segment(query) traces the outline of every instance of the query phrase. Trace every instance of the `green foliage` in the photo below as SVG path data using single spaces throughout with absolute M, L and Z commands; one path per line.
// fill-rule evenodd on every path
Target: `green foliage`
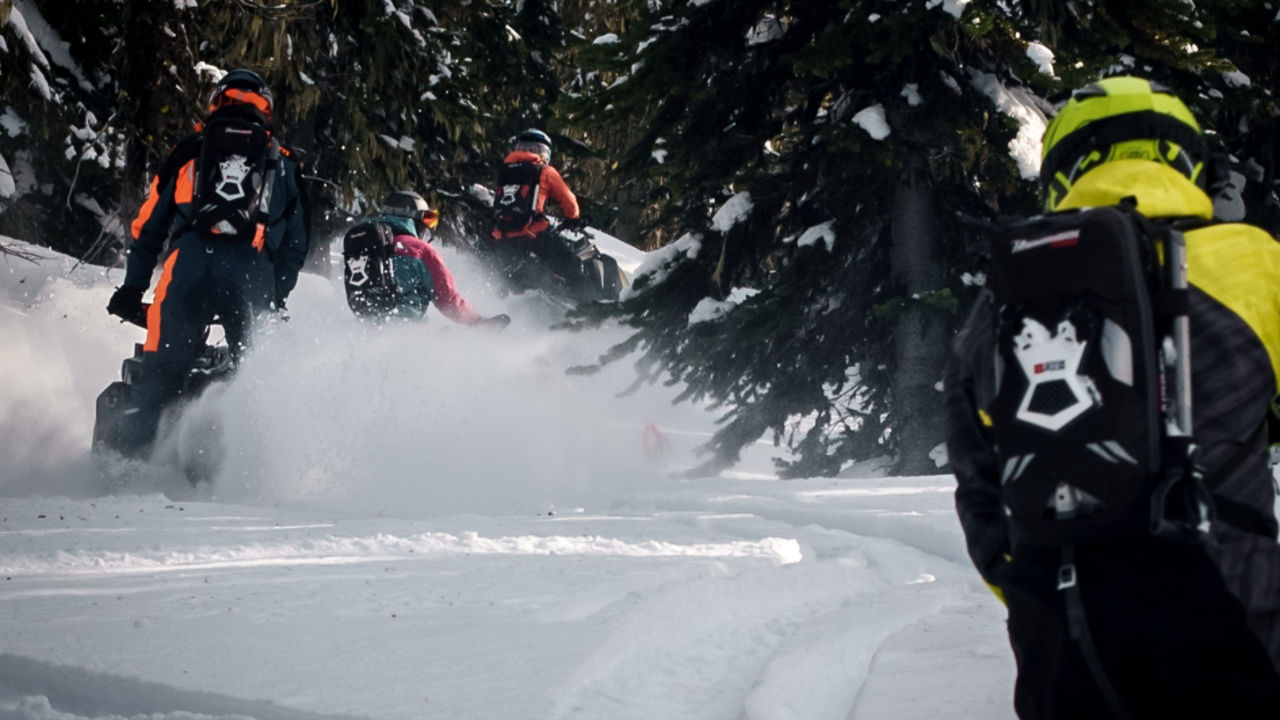
M 245 48 L 276 48 L 271 55 L 230 54 L 236 61 L 270 67 L 268 79 L 284 89 L 286 132 L 308 152 L 310 171 L 337 184 L 337 203 L 360 212 L 368 209 L 390 190 L 409 187 L 426 193 L 437 206 L 475 182 L 488 182 L 508 128 L 539 121 L 548 104 L 554 101 L 557 83 L 545 60 L 559 43 L 559 24 L 545 2 L 525 2 L 520 12 L 507 3 L 398 2 L 362 1 L 305 5 L 294 18 L 270 25 L 242 12 L 233 19 L 244 35 L 268 33 L 267 42 L 247 42 Z M 465 203 L 445 207 L 447 225 L 468 229 L 475 223 Z M 296 58 L 279 54 L 281 33 L 285 34 Z
M 896 3 L 794 3 L 757 1 L 670 8 L 671 18 L 657 13 L 621 43 L 647 47 L 625 82 L 594 90 L 596 120 L 606 122 L 644 109 L 649 121 L 618 167 L 622 174 L 652 182 L 655 224 L 701 231 L 703 249 L 660 283 L 622 303 L 622 316 L 637 329 L 632 342 L 655 378 L 663 371 L 687 385 L 686 398 L 722 405 L 725 423 L 709 446 L 713 455 L 703 470 L 731 464 L 742 446 L 767 432 L 795 452 L 786 472 L 833 472 L 854 458 L 895 451 L 881 442 L 894 418 L 888 368 L 895 315 L 882 310 L 907 302 L 891 261 L 891 210 L 898 189 L 918 172 L 939 189 L 939 218 L 963 211 L 991 215 L 998 203 L 1016 204 L 1007 189 L 1021 187 L 1008 154 L 989 150 L 1007 144 L 1015 129 L 995 117 L 990 101 L 971 88 L 961 64 L 986 54 L 949 14 L 922 8 L 905 11 Z M 760 291 L 722 316 L 674 334 L 701 301 L 727 298 L 736 287 Z M 732 193 L 750 192 L 751 209 L 737 224 L 713 226 L 712 217 Z M 915 304 L 957 315 L 959 303 L 946 286 L 919 293 Z M 941 261 L 963 266 L 968 244 L 963 227 L 944 234 Z M 878 139 L 852 119 L 869 107 L 881 110 L 891 133 Z M 801 246 L 797 239 L 826 226 L 828 240 Z M 977 189 L 971 178 L 984 171 L 996 180 Z M 918 106 L 903 90 L 908 82 L 924 101 Z M 655 151 L 666 152 L 661 168 L 653 168 Z
M 1171 86 L 1212 130 L 1248 183 L 1243 192 L 1249 220 L 1280 233 L 1274 89 L 1280 77 L 1275 4 L 1232 0 L 1134 0 L 1127 3 L 972 0 L 956 18 L 944 3 L 891 0 L 469 0 L 245 0 L 189 6 L 140 0 L 42 0 L 33 4 L 65 44 L 70 66 L 33 51 L 12 21 L 3 25 L 0 68 L 7 132 L 0 132 L 0 153 L 13 173 L 18 192 L 0 200 L 0 232 L 81 254 L 105 238 L 120 244 L 151 172 L 202 115 L 218 71 L 244 66 L 258 70 L 274 90 L 281 135 L 302 154 L 326 215 L 314 238 L 322 243 L 391 189 L 414 187 L 443 209 L 445 238 L 468 239 L 487 229 L 488 211 L 467 189 L 490 183 L 514 133 L 534 125 L 556 137 L 556 161 L 594 223 L 640 246 L 672 257 L 663 274 L 637 278 L 626 301 L 583 311 L 580 325 L 615 317 L 634 331 L 600 362 L 635 358 L 639 383 L 681 383 L 683 400 L 710 404 L 723 414 L 703 472 L 732 463 L 743 446 L 767 434 L 779 447 L 785 475 L 831 474 L 875 454 L 915 461 L 940 432 L 938 400 L 898 366 L 904 353 L 940 367 L 944 343 L 911 348 L 911 328 L 956 324 L 975 291 L 960 276 L 980 270 L 979 249 L 992 220 L 1037 211 L 1035 188 L 1009 154 L 1022 126 L 995 101 L 997 91 L 1016 92 L 1044 115 L 1072 89 L 1106 74 L 1139 73 Z M 1027 56 L 1033 40 L 1055 53 L 1051 74 Z M 731 223 L 725 207 L 742 210 Z
M 1246 194 L 1252 220 L 1275 228 L 1274 53 L 1250 33 L 1274 32 L 1274 10 L 1242 2 L 1010 3 L 974 0 L 957 19 L 935 3 L 746 1 L 733 3 L 628 5 L 637 17 L 620 29 L 618 43 L 579 51 L 598 73 L 574 100 L 573 117 L 595 137 L 626 138 L 626 148 L 615 151 L 617 180 L 640 190 L 649 240 L 697 232 L 702 250 L 657 280 L 642 278 L 618 314 L 636 329 L 625 350 L 639 355 L 645 378 L 686 382 L 686 397 L 724 408 L 724 426 L 709 445 L 713 455 L 704 470 L 732 463 L 742 445 L 768 432 L 792 453 L 781 465 L 787 473 L 835 472 L 852 460 L 902 452 L 901 438 L 939 431 L 937 400 L 909 396 L 898 378 L 899 330 L 930 317 L 954 325 L 974 294 L 958 277 L 981 268 L 973 250 L 982 247 L 990 220 L 1037 211 L 1034 183 L 1023 177 L 1007 151 L 1021 126 L 979 88 L 992 85 L 1054 100 L 1099 75 L 1127 72 L 1147 75 L 1176 88 L 1211 127 L 1241 129 L 1222 138 L 1250 179 Z M 700 303 L 725 299 L 742 287 L 758 292 L 726 313 L 683 329 Z M 714 226 L 712 216 L 731 196 L 749 192 L 752 208 L 737 224 Z M 927 188 L 933 205 L 909 211 L 927 218 L 894 215 L 909 188 Z M 868 107 L 881 111 L 888 136 L 875 139 L 852 119 Z M 796 244 L 797 235 L 826 222 L 834 232 L 830 249 Z M 1056 52 L 1055 74 L 1045 73 L 1026 53 L 1032 39 Z M 1225 72 L 1236 68 L 1255 80 L 1251 84 Z
M 1126 73 L 1150 77 L 1173 89 L 1191 108 L 1206 129 L 1213 131 L 1233 159 L 1232 166 L 1250 180 L 1243 195 L 1249 212 L 1247 219 L 1275 233 L 1280 232 L 1280 202 L 1277 198 L 1275 123 L 1277 82 L 1280 63 L 1274 50 L 1277 37 L 1276 13 L 1280 8 L 1277 4 L 1223 0 L 1189 3 L 1178 0 L 1142 0 L 1120 4 L 1096 1 L 1072 3 L 1071 11 L 1055 3 L 1044 8 L 1040 36 L 1053 44 L 1064 91 L 1100 76 Z
M 488 218 L 465 191 L 473 184 L 491 184 L 495 165 L 516 130 L 550 121 L 560 86 L 553 63 L 563 43 L 563 30 L 553 2 L 414 2 L 410 0 L 301 0 L 204 3 L 189 9 L 168 3 L 48 0 L 37 5 L 66 41 L 78 65 L 93 69 L 86 88 L 61 67 L 42 68 L 55 96 L 49 99 L 30 92 L 31 66 L 22 38 L 7 36 L 8 53 L 0 53 L 1 81 L 16 113 L 34 132 L 8 143 L 0 137 L 0 153 L 22 154 L 22 167 L 32 162 L 42 193 L 27 193 L 0 215 L 0 229 L 74 252 L 92 241 L 99 231 L 76 216 L 89 212 L 66 200 L 77 177 L 93 180 L 94 203 L 107 217 L 118 204 L 127 224 L 136 211 L 149 178 L 173 146 L 202 118 L 210 91 L 222 71 L 244 66 L 259 72 L 273 89 L 279 133 L 305 162 L 319 210 L 330 210 L 331 222 L 317 224 L 317 241 L 326 241 L 352 212 L 364 212 L 390 190 L 409 187 L 423 192 L 445 211 L 444 225 L 456 236 L 469 237 L 480 231 Z M 89 129 L 99 132 L 98 157 L 110 155 L 117 165 L 99 169 L 57 158 L 68 142 L 83 157 Z M 113 242 L 122 248 L 126 237 L 116 221 Z M 99 124 L 114 118 L 116 126 L 90 127 L 90 112 Z
M 81 62 L 84 57 L 109 58 L 113 42 L 118 40 L 120 28 L 114 3 L 105 0 L 42 2 L 43 13 L 24 13 L 10 6 L 0 33 L 6 51 L 0 53 L 0 113 L 4 114 L 6 131 L 0 132 L 0 152 L 16 189 L 11 196 L 0 199 L 0 234 L 23 238 L 51 238 L 71 254 L 83 254 L 113 226 L 110 211 L 116 204 L 121 136 L 114 110 L 111 73 Z M 34 41 L 47 32 L 62 39 L 63 46 L 42 48 Z
M 896 297 L 873 307 L 872 311 L 875 316 L 882 320 L 894 319 L 918 306 L 950 314 L 957 314 L 964 311 L 950 287 L 921 294 L 910 298 Z

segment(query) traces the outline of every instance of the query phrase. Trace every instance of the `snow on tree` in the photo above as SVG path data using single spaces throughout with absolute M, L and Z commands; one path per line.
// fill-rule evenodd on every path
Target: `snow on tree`
M 731 464 L 744 445 L 768 433 L 795 453 L 779 462 L 788 473 L 835 473 L 854 460 L 877 454 L 897 456 L 900 470 L 936 470 L 928 455 L 941 440 L 937 385 L 962 283 L 947 268 L 964 264 L 975 230 L 954 218 L 1028 207 L 1029 188 L 1006 149 L 1018 129 L 973 82 L 968 68 L 978 63 L 1015 85 L 1014 71 L 1032 67 L 1006 19 L 969 11 L 960 21 L 958 4 L 753 2 L 663 3 L 607 49 L 593 110 L 582 113 L 584 124 L 608 127 L 644 115 L 643 133 L 620 161 L 619 173 L 647 190 L 654 232 L 696 231 L 702 236 L 702 251 L 667 269 L 662 282 L 640 281 L 620 309 L 637 334 L 617 352 L 637 351 L 643 379 L 682 381 L 689 399 L 711 400 L 724 408 L 724 424 L 709 446 L 713 454 L 701 471 Z M 732 298 L 707 320 L 708 298 L 723 303 Z
M 149 3 L 142 0 L 7 0 L 0 10 L 0 231 L 109 265 L 160 161 L 200 117 L 220 72 L 244 65 L 260 72 L 274 91 L 282 138 L 300 153 L 309 177 L 318 247 L 391 188 L 415 187 L 443 210 L 442 237 L 467 243 L 488 228 L 486 191 L 513 134 L 537 126 L 555 137 L 557 162 L 595 224 L 655 253 L 618 305 L 583 308 L 582 323 L 613 314 L 635 332 L 602 360 L 636 357 L 638 381 L 683 383 L 685 400 L 709 400 L 724 411 L 705 469 L 730 465 L 744 445 L 769 434 L 785 450 L 778 463 L 790 475 L 836 474 L 860 458 L 892 456 L 900 472 L 936 471 L 941 428 L 938 385 L 949 336 L 980 284 L 983 242 L 991 221 L 1035 211 L 1040 133 L 1056 102 L 1089 80 L 1118 72 L 1145 75 L 1172 87 L 1212 131 L 1232 180 L 1218 207 L 1280 232 L 1277 179 L 1275 3 L 1167 0 L 1049 2 L 786 0 L 561 0 Z

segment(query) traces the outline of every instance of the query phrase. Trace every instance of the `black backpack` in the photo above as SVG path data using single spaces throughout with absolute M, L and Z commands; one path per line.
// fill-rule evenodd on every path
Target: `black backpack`
M 1005 508 L 1018 541 L 1033 545 L 1065 547 L 1124 534 L 1146 533 L 1183 538 L 1194 537 L 1206 497 L 1200 484 L 1192 437 L 1185 239 L 1173 225 L 1146 220 L 1128 204 L 1047 215 L 1004 227 L 993 244 L 987 282 L 995 307 L 996 396 L 989 410 Z
M 401 293 L 395 280 L 393 261 L 395 254 L 394 231 L 389 225 L 372 221 L 365 221 L 354 226 L 345 233 L 343 244 L 344 270 L 344 284 L 349 307 L 358 315 L 383 315 L 393 313 L 399 306 L 402 300 Z
M 498 184 L 498 192 L 494 205 L 494 217 L 495 227 L 501 232 L 520 232 L 534 219 L 539 189 L 539 183 L 543 166 L 531 163 L 510 163 L 505 165 L 499 173 Z
M 270 198 L 279 156 L 279 147 L 267 128 L 260 123 L 234 113 L 216 113 L 205 123 L 196 160 L 193 225 L 198 232 L 211 239 L 249 241 L 261 248 L 268 217 Z

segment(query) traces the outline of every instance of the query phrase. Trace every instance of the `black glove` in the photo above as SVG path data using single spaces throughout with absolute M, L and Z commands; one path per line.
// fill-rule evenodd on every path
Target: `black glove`
M 505 328 L 510 324 L 511 318 L 505 314 L 499 314 L 492 317 L 479 319 L 476 324 L 477 326 L 494 328 L 500 330 Z
M 575 218 L 565 219 L 561 222 L 560 226 L 562 229 L 574 231 L 581 231 L 585 226 L 585 222 L 583 218 Z
M 145 326 L 145 313 L 142 301 L 144 290 L 126 286 L 122 286 L 113 293 L 106 307 L 107 312 L 131 323 Z

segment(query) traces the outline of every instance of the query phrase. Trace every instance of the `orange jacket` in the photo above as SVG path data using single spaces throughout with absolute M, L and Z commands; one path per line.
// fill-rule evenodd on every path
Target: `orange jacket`
M 495 229 L 491 235 L 496 239 L 518 237 L 533 237 L 548 228 L 550 224 L 544 213 L 545 204 L 548 197 L 555 201 L 566 219 L 577 219 L 581 214 L 575 194 L 570 190 L 559 173 L 554 167 L 544 164 L 539 156 L 533 153 L 524 151 L 513 151 L 506 156 L 504 164 L 527 163 L 543 166 L 539 181 L 539 190 L 534 209 L 535 217 L 523 230 L 504 233 Z

